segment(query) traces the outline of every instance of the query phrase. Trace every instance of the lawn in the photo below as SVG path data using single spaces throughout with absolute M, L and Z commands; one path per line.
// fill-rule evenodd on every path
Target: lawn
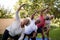
M 50 30 L 50 36 L 51 40 L 60 40 L 60 28 L 55 28 L 57 29 Z M 37 34 L 39 35 L 36 37 L 41 38 L 41 34 Z M 1 34 L 0 36 L 0 40 L 1 40 Z
M 50 36 L 51 40 L 60 40 L 60 28 L 57 28 L 50 31 Z
M 60 28 L 56 28 L 52 30 L 50 30 L 50 36 L 51 40 L 60 40 Z M 39 35 L 36 37 L 41 38 L 41 34 L 37 34 Z

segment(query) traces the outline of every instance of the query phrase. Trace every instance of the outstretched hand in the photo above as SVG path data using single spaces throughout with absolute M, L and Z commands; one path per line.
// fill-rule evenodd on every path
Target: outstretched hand
M 20 5 L 20 6 L 17 11 L 21 10 L 21 6 L 22 7 L 27 4 L 24 4 Z
M 19 6 L 22 7 L 27 4 L 23 4 Z

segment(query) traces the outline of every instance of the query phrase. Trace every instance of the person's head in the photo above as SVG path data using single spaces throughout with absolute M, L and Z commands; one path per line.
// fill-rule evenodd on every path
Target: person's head
M 26 18 L 23 20 L 23 23 L 24 25 L 28 25 L 30 22 L 30 20 Z
M 35 22 L 36 25 L 40 23 L 40 20 L 38 18 Z
M 50 18 L 51 17 L 47 16 L 46 15 L 45 20 L 50 20 Z
M 30 20 L 25 18 L 25 20 L 24 18 L 21 22 L 21 26 L 24 27 L 24 25 L 28 25 L 30 22 Z
M 51 14 L 50 19 L 53 19 L 54 17 L 54 15 L 52 15 Z

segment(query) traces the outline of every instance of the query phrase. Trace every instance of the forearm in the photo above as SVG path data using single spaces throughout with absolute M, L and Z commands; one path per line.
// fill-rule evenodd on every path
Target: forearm
M 17 9 L 16 14 L 16 20 L 20 20 L 19 15 L 18 14 L 21 9 L 21 6 Z
M 36 11 L 32 14 L 31 19 L 34 19 L 34 17 L 36 13 Z
M 33 38 L 36 37 L 37 32 L 34 32 L 33 34 Z
M 23 32 L 18 40 L 23 40 L 24 36 Z
M 32 19 L 34 15 L 31 15 L 31 17 Z
M 17 11 L 19 12 L 21 10 L 21 6 L 20 6 Z
M 46 13 L 48 11 L 49 7 L 46 8 L 42 10 L 38 10 L 38 12 L 42 12 L 40 13 L 45 12 Z
M 36 25 L 39 27 L 43 26 L 42 25 L 42 22 L 41 21 L 40 23 Z
M 18 13 L 20 12 L 16 11 L 16 15 L 14 16 L 16 16 L 16 20 L 19 20 L 19 16 Z
M 20 11 L 21 10 L 21 6 L 22 7 L 27 4 L 23 4 L 21 5 L 20 6 L 17 11 Z

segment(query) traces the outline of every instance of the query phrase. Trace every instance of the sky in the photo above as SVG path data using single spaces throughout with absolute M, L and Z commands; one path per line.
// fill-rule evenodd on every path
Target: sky
M 5 9 L 13 10 L 12 11 L 13 13 L 14 9 L 13 8 L 14 6 L 18 0 L 0 0 L 0 4 L 1 8 L 3 5 Z

